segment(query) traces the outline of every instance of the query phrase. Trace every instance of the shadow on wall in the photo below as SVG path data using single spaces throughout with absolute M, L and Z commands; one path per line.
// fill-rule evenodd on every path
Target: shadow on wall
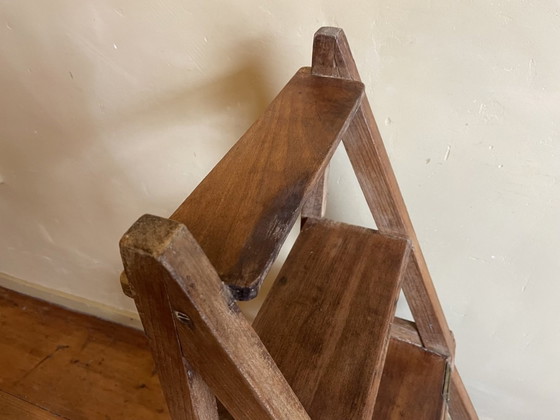
M 150 126 L 160 126 L 179 122 L 186 124 L 207 120 L 211 121 L 214 114 L 229 110 L 242 108 L 240 112 L 235 112 L 233 116 L 244 126 L 256 120 L 274 96 L 269 90 L 270 83 L 264 78 L 265 70 L 261 64 L 255 61 L 240 63 L 236 69 L 217 79 L 212 80 L 196 86 L 189 84 L 179 89 L 174 89 L 148 102 L 131 109 L 110 124 L 110 129 L 118 129 L 124 126 L 140 124 Z M 228 145 L 224 153 L 233 145 L 237 138 L 233 139 L 230 133 L 224 132 L 224 140 Z
M 119 238 L 140 214 L 160 209 L 174 210 L 201 179 L 181 180 L 181 174 L 171 174 L 167 190 L 172 192 L 161 202 L 161 195 L 151 193 L 142 184 L 166 168 L 165 156 L 182 160 L 185 152 L 185 167 L 195 164 L 191 151 L 205 153 L 205 138 L 193 139 L 191 125 L 212 124 L 216 115 L 226 116 L 218 122 L 223 132 L 211 150 L 211 160 L 217 161 L 233 144 L 241 133 L 257 118 L 273 95 L 262 58 L 263 49 L 258 47 L 257 41 L 247 41 L 237 47 L 244 52 L 221 76 L 195 84 L 175 87 L 163 76 L 157 88 L 138 90 L 122 88 L 114 92 L 111 88 L 127 82 L 124 73 L 141 84 L 153 76 L 136 67 L 114 70 L 115 65 L 98 46 L 85 39 L 90 28 L 84 28 L 83 39 L 78 43 L 68 37 L 66 28 L 47 24 L 48 16 L 39 24 L 7 11 L 7 26 L 3 28 L 0 70 L 0 172 L 3 182 L 0 186 L 0 271 L 43 286 L 120 308 L 132 308 L 132 302 L 120 294 L 118 276 L 121 269 L 117 246 Z M 185 149 L 174 150 L 179 141 L 165 139 L 169 126 L 177 127 L 173 134 L 181 140 Z M 188 81 L 188 72 L 167 67 L 166 72 L 183 73 Z M 144 179 L 136 177 L 139 166 L 144 173 Z M 155 159 L 152 153 L 157 149 L 164 150 Z M 207 173 L 211 165 L 201 170 Z

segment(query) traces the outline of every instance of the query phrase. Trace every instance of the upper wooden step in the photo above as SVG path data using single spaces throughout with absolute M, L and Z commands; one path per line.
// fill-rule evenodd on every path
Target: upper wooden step
M 310 69 L 304 68 L 295 75 L 261 116 L 175 212 L 170 218 L 185 224 L 198 242 L 224 282 L 229 285 L 237 300 L 247 300 L 256 296 L 258 288 L 276 256 L 284 240 L 297 218 L 302 205 L 323 172 L 355 112 L 363 94 L 363 85 L 359 82 L 310 75 Z
M 389 333 L 400 288 L 400 282 L 408 251 L 407 240 L 382 235 L 372 230 L 321 219 L 309 219 L 306 223 L 254 322 L 253 326 L 271 355 L 312 419 L 371 419 L 389 340 Z

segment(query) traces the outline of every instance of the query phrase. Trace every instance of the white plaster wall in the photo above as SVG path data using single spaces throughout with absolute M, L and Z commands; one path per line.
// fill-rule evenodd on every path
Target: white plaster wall
M 399 1 L 282 1 L 102 0 L 0 1 L 0 268 L 4 283 L 41 295 L 62 296 L 88 312 L 100 306 L 107 317 L 133 313 L 133 304 L 121 294 L 118 282 L 120 266 L 117 244 L 121 234 L 142 212 L 168 216 L 258 115 L 298 67 L 309 64 L 312 34 L 321 25 L 343 26 L 350 41 L 402 189 L 458 345 L 458 364 L 482 419 L 558 419 L 560 331 L 558 310 L 560 259 L 559 187 L 560 165 L 560 55 L 556 49 L 560 30 L 560 5 L 555 1 Z M 332 172 L 329 215 L 343 220 L 372 225 L 344 155 L 336 154 Z

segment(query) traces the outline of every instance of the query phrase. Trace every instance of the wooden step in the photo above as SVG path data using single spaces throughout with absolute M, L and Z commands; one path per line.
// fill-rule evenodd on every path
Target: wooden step
M 321 219 L 309 219 L 304 227 L 255 320 L 252 325 L 312 419 L 371 419 L 389 340 L 389 332 L 400 288 L 402 271 L 407 259 L 409 246 L 407 240 L 382 235 L 372 230 Z
M 445 412 L 449 381 L 449 357 L 424 349 L 414 323 L 396 318 L 391 328 L 391 337 L 375 408 L 373 420 L 440 420 Z
M 172 215 L 171 219 L 184 223 L 202 248 L 223 281 L 230 286 L 239 301 L 254 298 L 262 281 L 296 219 L 304 202 L 321 176 L 357 108 L 363 93 L 363 86 L 360 82 L 313 76 L 307 67 L 297 73 L 269 106 L 264 113 Z

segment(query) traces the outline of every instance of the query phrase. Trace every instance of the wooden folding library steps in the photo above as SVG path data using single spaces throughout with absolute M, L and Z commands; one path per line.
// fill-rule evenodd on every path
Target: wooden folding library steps
M 120 240 L 125 272 L 121 278 L 124 292 L 135 299 L 150 344 L 172 419 L 242 419 L 443 419 L 448 413 L 453 420 L 478 418 L 453 363 L 454 341 L 442 311 L 343 31 L 336 28 L 321 28 L 314 37 L 312 68 L 300 69 L 261 116 L 169 219 L 147 215 L 140 218 Z M 329 160 L 342 139 L 379 231 L 324 219 L 326 189 L 325 174 Z M 252 326 L 248 323 L 234 301 L 254 299 L 285 238 L 301 214 L 302 229 Z M 395 304 L 402 287 L 416 323 L 395 319 Z

